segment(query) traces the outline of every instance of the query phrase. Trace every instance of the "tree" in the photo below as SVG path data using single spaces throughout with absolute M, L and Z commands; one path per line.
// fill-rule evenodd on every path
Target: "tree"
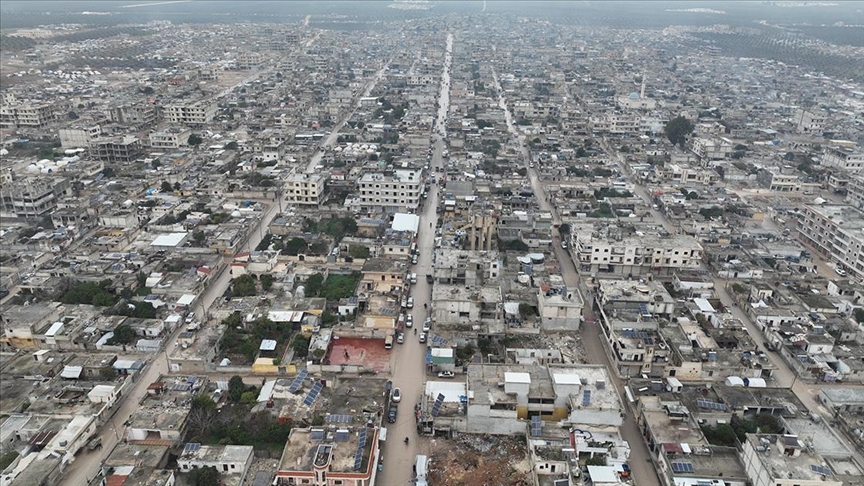
M 200 145 L 203 141 L 203 139 L 197 134 L 192 133 L 189 137 L 187 143 L 191 146 L 196 146 Z
M 317 296 L 320 292 L 324 282 L 324 275 L 320 273 L 317 273 L 312 275 L 307 279 L 305 289 L 306 287 L 306 296 Z
M 306 241 L 302 238 L 298 237 L 295 237 L 290 240 L 286 242 L 283 250 L 282 254 L 294 256 L 307 249 L 308 245 Z
M 153 88 L 149 86 L 145 87 L 142 91 L 144 95 L 151 95 L 155 92 Z
M 228 385 L 228 396 L 231 401 L 235 403 L 239 402 L 242 398 L 242 394 L 246 391 L 246 386 L 240 376 L 235 375 L 230 378 Z
M 160 192 L 164 193 L 168 193 L 173 192 L 173 187 L 170 183 L 166 181 L 162 181 L 161 185 L 160 186 Z
M 192 469 L 189 474 L 190 483 L 194 486 L 221 486 L 221 479 L 219 471 L 214 466 L 207 466 L 209 467 L 204 467 Z
M 369 248 L 365 246 L 359 245 L 354 245 L 349 248 L 349 255 L 353 258 L 364 259 L 369 258 L 371 253 Z
M 126 324 L 121 324 L 115 328 L 113 337 L 109 339 L 107 344 L 112 345 L 120 344 L 125 345 L 131 344 L 135 340 L 136 336 L 134 329 L 130 326 Z
M 233 284 L 232 295 L 236 297 L 252 296 L 257 294 L 257 289 L 254 277 L 249 274 L 244 274 L 234 280 Z
M 188 429 L 190 436 L 201 435 L 205 434 L 211 424 L 217 409 L 217 405 L 209 395 L 205 394 L 199 394 L 193 398 L 187 419 Z
M 587 156 L 587 153 L 584 148 L 580 147 L 579 147 L 576 152 L 576 157 L 581 158 L 583 158 Z
M 253 391 L 244 391 L 241 396 L 240 402 L 246 404 L 252 404 L 256 403 L 257 399 L 257 393 Z
M 534 308 L 530 304 L 524 303 L 519 303 L 518 309 L 521 318 L 524 319 L 536 314 Z
M 306 357 L 308 354 L 308 350 L 310 342 L 309 338 L 301 334 L 297 334 L 292 344 L 292 348 L 294 351 L 296 356 L 302 358 Z
M 228 143 L 223 147 L 227 150 L 237 150 L 238 148 L 238 144 L 236 141 L 232 141 Z
M 161 162 L 157 159 L 153 159 L 155 160 L 151 161 L 151 167 L 154 171 L 155 170 L 162 166 Z
M 274 278 L 271 274 L 264 274 L 260 276 L 259 281 L 260 279 L 262 289 L 266 291 L 270 289 L 271 288 L 273 284 Z
M 794 152 L 787 152 L 783 157 L 784 160 L 789 161 L 793 161 L 795 160 L 795 156 Z
M 80 118 L 78 114 L 74 111 L 69 111 L 67 115 L 70 120 L 76 120 Z
M 192 241 L 194 245 L 195 246 L 199 247 L 203 246 L 206 240 L 206 235 L 204 231 L 199 230 L 193 233 Z
M 688 120 L 682 116 L 678 116 L 668 122 L 665 128 L 665 132 L 667 137 L 672 144 L 681 146 L 683 148 L 686 138 L 694 129 L 693 124 Z
M 864 309 L 860 308 L 856 309 L 853 314 L 856 321 L 858 324 L 864 323 Z

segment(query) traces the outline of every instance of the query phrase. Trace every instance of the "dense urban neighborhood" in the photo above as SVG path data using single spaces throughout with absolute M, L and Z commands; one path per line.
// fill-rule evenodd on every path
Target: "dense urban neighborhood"
M 428 486 L 864 486 L 864 31 L 864 2 L 784 2 L 716 3 L 514 2 L 249 2 L 53 2 L 51 7 L 0 1 L 0 486 Z

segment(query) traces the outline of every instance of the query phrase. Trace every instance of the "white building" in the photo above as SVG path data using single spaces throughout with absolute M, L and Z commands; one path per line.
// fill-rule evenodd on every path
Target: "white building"
M 94 125 L 60 129 L 59 134 L 61 145 L 64 149 L 79 148 L 89 148 L 94 140 L 98 138 L 101 134 L 101 127 L 97 124 Z
M 169 123 L 190 126 L 200 126 L 208 124 L 212 122 L 217 112 L 217 106 L 215 101 L 209 100 L 200 100 L 193 102 L 180 102 L 167 105 L 163 108 L 162 112 L 164 120 Z
M 215 467 L 221 474 L 240 475 L 241 479 L 237 484 L 241 484 L 252 462 L 254 455 L 254 447 L 240 445 L 208 446 L 195 443 L 186 443 L 183 452 L 176 462 L 181 472 L 188 472 L 196 468 Z
M 796 127 L 796 131 L 800 133 L 821 134 L 825 127 L 826 118 L 824 113 L 799 108 L 795 112 L 792 120 Z
M 743 447 L 742 456 L 746 472 L 754 486 L 842 486 L 842 482 L 838 480 L 819 454 L 815 452 L 804 452 L 805 444 L 794 435 L 767 435 L 747 434 Z
M 320 206 L 324 195 L 327 175 L 322 173 L 306 174 L 302 174 L 294 173 L 287 177 L 285 184 L 286 201 L 290 204 L 305 206 Z
M 359 182 L 360 197 L 355 204 L 362 210 L 379 210 L 383 209 L 390 212 L 397 212 L 414 211 L 418 207 L 423 187 L 422 172 L 418 169 L 398 169 L 393 171 L 365 173 Z
M 855 172 L 861 171 L 864 166 L 864 151 L 858 150 L 852 148 L 839 146 L 831 146 L 823 148 L 823 154 L 821 160 L 820 165 L 828 167 L 835 167 Z
M 697 138 L 693 139 L 691 149 L 700 159 L 715 160 L 724 160 L 731 154 L 733 145 L 730 140 L 723 137 L 715 137 L 713 138 Z
M 576 263 L 582 271 L 591 273 L 621 275 L 640 275 L 650 273 L 661 273 L 670 274 L 679 269 L 699 269 L 703 248 L 694 237 L 686 235 L 659 236 L 655 235 L 638 235 L 619 238 L 603 236 L 593 231 L 593 226 L 574 226 L 570 236 L 571 240 L 570 250 Z
M 192 133 L 190 129 L 169 128 L 168 130 L 154 132 L 149 135 L 149 140 L 151 148 L 156 149 L 177 149 L 186 146 Z
M 848 205 L 832 204 L 826 204 L 819 206 L 804 205 L 801 212 L 803 219 L 799 219 L 798 228 L 798 236 L 800 241 L 820 255 L 838 266 L 860 278 L 864 278 L 864 212 Z

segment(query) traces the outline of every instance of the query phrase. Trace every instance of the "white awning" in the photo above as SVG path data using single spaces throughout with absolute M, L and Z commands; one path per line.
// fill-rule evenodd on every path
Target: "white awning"
M 65 366 L 61 374 L 61 378 L 72 379 L 78 379 L 83 371 L 83 366 Z

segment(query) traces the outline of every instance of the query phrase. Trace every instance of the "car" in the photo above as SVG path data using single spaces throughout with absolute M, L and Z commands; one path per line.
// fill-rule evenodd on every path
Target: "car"
M 394 388 L 392 392 L 391 397 L 392 402 L 397 403 L 401 402 L 402 395 L 401 394 L 401 389 L 397 387 L 398 388 Z
M 409 280 L 411 284 L 416 284 L 417 282 L 417 274 L 415 273 L 411 273 L 409 277 Z
M 409 297 L 407 300 L 406 307 L 409 309 L 413 308 L 414 304 L 414 300 L 413 297 Z
M 418 263 L 418 259 L 417 255 L 413 255 L 415 256 L 412 256 L 411 263 L 416 265 Z
M 455 373 L 451 371 L 441 371 L 437 374 L 438 378 L 453 378 L 455 377 Z
M 195 313 L 193 312 L 191 312 L 186 316 L 185 321 L 186 323 L 190 323 L 194 322 L 195 318 Z
M 428 284 L 432 284 L 434 281 L 434 279 L 432 275 L 431 274 L 427 274 L 426 276 L 426 280 Z
M 561 245 L 562 249 L 567 249 L 568 247 L 567 243 L 566 242 L 562 242 Z
M 429 332 L 431 329 L 432 322 L 431 318 L 427 318 L 424 322 L 423 327 L 423 329 L 422 327 L 424 333 Z
M 846 276 L 846 271 L 843 269 L 839 267 L 835 267 L 835 273 L 840 276 Z
M 397 336 L 397 343 L 400 344 L 404 344 L 404 333 L 399 333 Z
M 405 326 L 409 328 L 413 326 L 413 316 L 410 314 L 406 317 Z
M 397 407 L 393 406 L 392 405 L 389 409 L 388 413 L 387 422 L 390 423 L 395 423 L 397 418 Z
M 419 335 L 419 342 L 421 343 L 425 343 L 426 341 L 427 336 L 425 332 L 424 332 Z

